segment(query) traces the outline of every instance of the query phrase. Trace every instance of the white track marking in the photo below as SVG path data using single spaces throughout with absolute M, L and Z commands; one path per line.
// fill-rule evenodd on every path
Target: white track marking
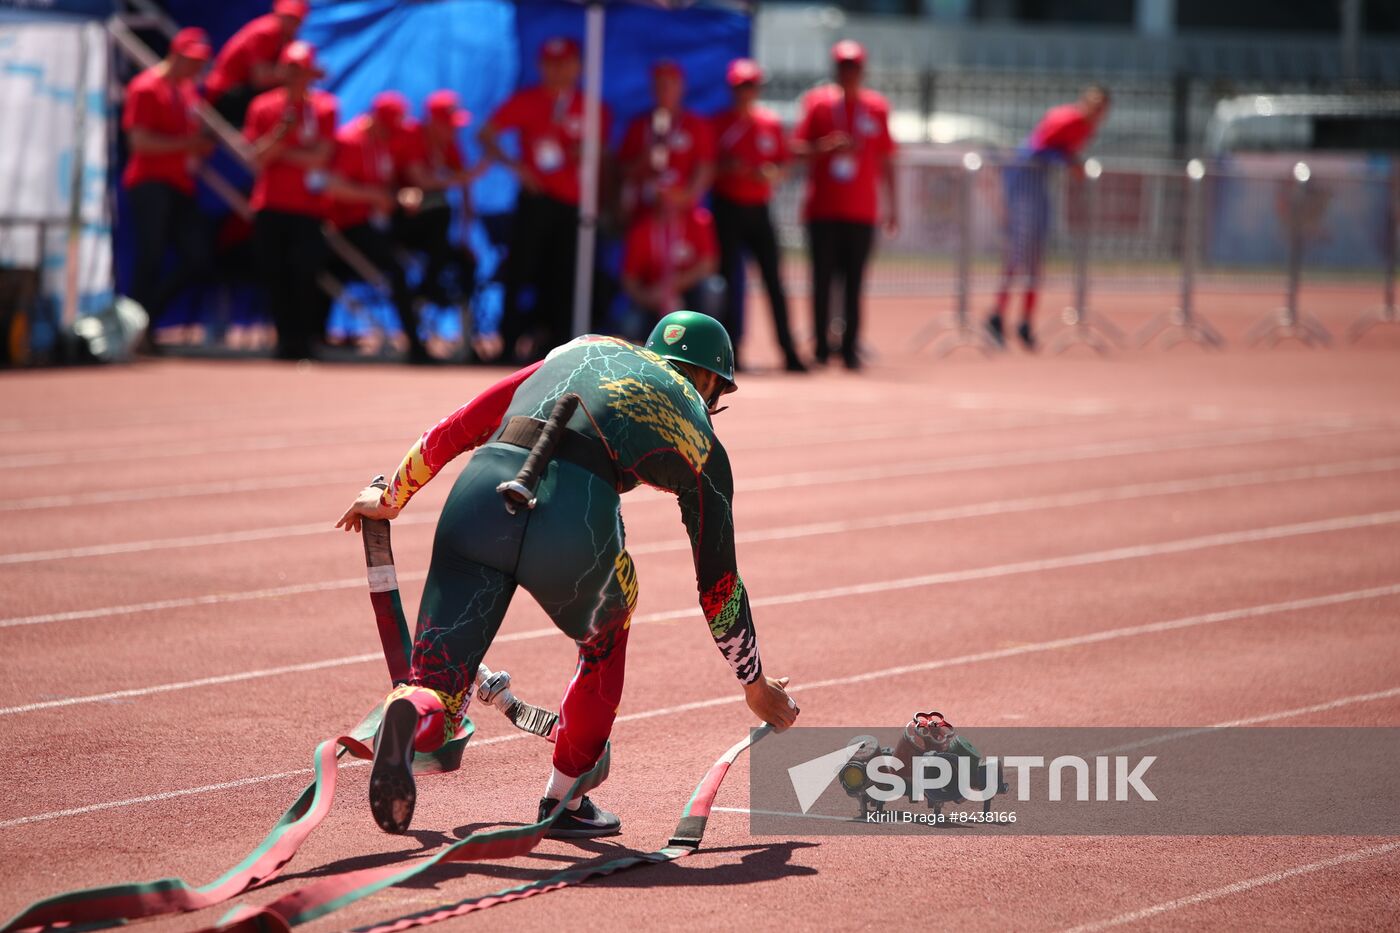
M 1115 629 L 893 668 L 862 676 L 885 676 L 893 672 L 903 673 L 927 671 L 968 663 L 976 663 L 1210 624 L 1333 605 L 1346 602 L 1400 595 L 1400 584 L 1193 616 L 1157 623 Z M 197 688 L 371 662 L 381 657 L 375 652 L 319 661 L 76 697 L 34 702 L 0 709 L 0 716 L 16 715 L 50 709 L 136 698 Z M 532 640 L 554 636 L 558 630 L 551 626 L 500 635 L 493 643 L 498 644 Z M 685 609 L 645 614 L 637 617 L 632 624 L 666 621 L 693 615 L 695 610 Z M 805 601 L 809 598 L 826 598 L 810 594 L 791 594 L 772 598 L 790 603 Z M 830 686 L 850 682 L 848 677 L 831 681 L 818 681 L 804 685 L 803 689 Z M 700 709 L 726 700 L 708 700 L 690 704 L 689 708 Z M 643 718 L 649 714 L 631 714 Z
M 25 468 L 122 461 L 137 461 L 233 452 L 261 452 L 323 447 L 402 442 L 404 451 L 418 438 L 410 430 L 349 438 L 344 430 L 313 435 L 302 432 L 272 435 L 161 440 L 103 447 L 32 451 L 0 454 L 0 468 Z M 838 442 L 851 431 L 869 433 L 872 438 L 936 436 L 960 432 L 978 432 L 983 426 L 962 421 L 931 422 L 903 419 L 883 425 L 863 421 L 857 425 L 832 428 L 819 432 L 804 432 L 792 435 L 787 443 L 792 446 L 806 446 Z M 1059 426 L 1065 423 L 1042 415 L 1023 413 L 1002 414 L 989 428 L 996 430 L 1014 427 Z M 769 436 L 759 438 L 758 449 L 767 449 Z M 734 449 L 746 449 L 741 441 Z
M 168 549 L 187 550 L 198 547 L 243 543 L 317 534 L 325 534 L 334 529 L 332 523 L 325 521 L 318 522 L 197 535 L 152 539 L 68 548 L 0 554 L 0 565 L 8 565 L 134 553 Z M 396 525 L 420 525 L 436 522 L 437 515 L 429 513 L 404 515 L 394 521 Z
M 735 484 L 738 491 L 770 490 L 926 475 L 999 466 L 1065 462 L 1173 450 L 1218 446 L 1279 438 L 1271 428 L 1180 436 L 1163 441 L 1137 440 L 1076 445 L 1066 448 L 1035 449 L 929 460 L 915 467 L 866 467 L 782 474 Z M 247 542 L 321 533 L 326 529 L 323 523 L 307 523 L 249 530 L 0 554 L 0 566 L 35 562 Z M 437 513 L 410 514 L 395 520 L 398 525 L 422 524 L 436 520 Z M 632 500 L 628 505 L 645 505 L 671 501 L 668 496 L 654 496 Z M 1320 430 L 1316 429 L 1289 437 L 1316 436 Z M 1321 434 L 1334 433 L 1334 429 L 1320 429 Z M 1219 443 L 1201 443 L 1202 439 Z
M 866 672 L 802 684 L 799 690 L 806 691 L 843 686 L 951 666 L 975 664 L 1002 658 L 1049 651 L 1146 634 L 1328 606 L 1400 594 L 1400 584 L 1389 585 L 1200 615 L 1134 627 L 1117 629 L 929 662 Z M 0 829 L 228 789 L 312 773 L 308 768 L 112 801 L 0 821 Z M 730 694 L 725 696 L 621 715 L 615 721 L 621 723 L 644 720 L 736 703 L 743 699 L 741 695 Z M 475 746 L 505 742 L 527 737 L 527 733 L 518 732 L 474 741 Z M 1324 704 L 1329 708 L 1377 698 L 1375 693 Z
M 736 538 L 737 543 L 746 543 L 923 524 L 960 519 L 1071 507 L 1082 505 L 1275 483 L 1359 475 L 1400 469 L 1400 456 L 1321 465 L 1223 474 L 1190 479 L 1130 484 L 1058 494 L 976 503 L 863 519 L 827 522 L 739 533 Z M 643 546 L 632 551 L 688 548 L 687 542 L 672 542 L 663 545 Z
M 305 474 L 292 476 L 275 475 L 236 480 L 217 480 L 197 483 L 167 484 L 149 483 L 139 487 L 36 497 L 0 503 L 0 512 L 19 511 L 171 499 L 327 485 L 362 481 L 365 473 L 340 471 Z M 907 420 L 883 425 L 863 424 L 815 439 L 810 432 L 786 435 L 765 435 L 763 440 L 752 445 L 740 444 L 728 448 L 731 453 L 794 446 L 832 443 L 838 436 L 845 441 L 916 437 L 921 438 L 957 434 L 980 434 L 1009 429 L 1062 426 L 1084 422 L 1053 420 L 1040 416 L 1016 414 L 1005 416 L 991 423 L 922 423 L 911 426 Z
M 1373 692 L 1279 712 L 1219 722 L 1208 726 L 1182 729 L 1138 741 L 1085 753 L 1087 757 L 1115 754 L 1190 737 L 1217 729 L 1245 727 L 1287 718 L 1292 718 L 1328 711 L 1358 702 L 1367 702 L 1400 697 L 1400 687 Z
M 361 574 L 354 577 L 307 584 L 299 584 L 227 593 L 165 599 L 124 605 L 65 611 L 4 619 L 0 621 L 0 628 L 83 620 L 245 601 L 280 598 L 290 596 L 350 589 L 364 585 L 365 579 Z M 410 572 L 399 574 L 401 582 L 424 580 L 427 572 Z
M 137 488 L 119 489 L 60 495 L 42 496 L 0 503 L 0 511 L 30 511 L 78 506 L 158 500 L 284 489 L 298 489 L 316 486 L 363 481 L 364 471 L 354 472 L 342 471 L 292 475 L 262 476 L 254 479 L 213 481 L 197 483 L 169 484 L 148 484 Z
M 155 441 L 142 444 L 95 448 L 80 448 L 63 451 L 37 451 L 0 456 L 0 469 L 29 469 L 37 467 L 89 463 L 111 463 L 117 461 L 161 460 L 172 457 L 201 456 L 213 453 L 258 452 L 333 446 L 343 447 L 400 441 L 405 438 L 399 433 L 376 436 L 349 437 L 344 431 L 310 438 L 305 432 L 281 435 L 223 439 L 204 442 Z
M 1070 928 L 1064 933 L 1087 933 L 1140 922 L 1170 912 L 1282 882 L 1300 876 L 1380 856 L 1400 849 L 1400 842 L 1391 842 L 1351 851 L 1326 859 L 1255 877 L 1151 906 L 1103 920 Z
M 735 482 L 738 492 L 759 491 L 817 484 L 833 484 L 913 477 L 965 470 L 1010 466 L 1037 465 L 1172 451 L 1188 450 L 1253 443 L 1321 437 L 1364 430 L 1359 428 L 1314 426 L 1283 429 L 1268 426 L 1191 434 L 1093 442 L 1058 448 L 1032 448 L 950 457 L 918 464 L 851 468 L 831 471 L 811 471 Z
M 1292 536 L 1385 525 L 1400 521 L 1400 512 L 1383 512 L 1204 536 L 1154 544 L 1132 546 L 934 574 L 785 595 L 755 598 L 751 604 L 759 607 L 896 590 L 969 581 L 1223 546 Z M 363 585 L 363 578 L 358 577 L 318 583 L 155 601 L 145 603 L 0 619 L 0 628 L 50 623 L 294 595 L 351 588 Z M 643 615 L 637 621 L 661 621 L 688 618 L 696 612 L 692 608 Z M 424 572 L 409 572 L 399 578 L 405 582 L 424 579 Z M 541 636 L 554 629 L 539 629 Z
M 218 783 L 107 802 L 0 821 L 1 829 L 138 805 L 227 790 L 289 778 L 315 774 L 313 768 L 303 768 Z M 503 735 L 484 738 L 472 738 L 470 745 L 474 748 L 530 737 L 529 733 L 515 732 Z M 339 763 L 339 769 L 366 767 L 372 763 L 366 760 L 353 759 Z

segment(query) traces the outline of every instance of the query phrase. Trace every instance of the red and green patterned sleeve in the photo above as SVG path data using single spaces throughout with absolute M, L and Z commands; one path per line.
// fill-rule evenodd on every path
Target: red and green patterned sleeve
M 488 388 L 465 405 L 430 429 L 409 449 L 381 498 L 383 504 L 398 508 L 404 507 L 415 493 L 455 457 L 486 442 L 499 427 L 517 388 L 542 365 L 537 363 L 518 371 Z
M 701 470 L 694 475 L 694 481 L 680 486 L 677 492 L 683 522 L 691 539 L 701 605 L 713 639 L 741 682 L 747 684 L 758 679 L 762 671 L 748 594 L 737 569 L 732 509 L 733 487 L 732 471 L 724 448 L 715 440 Z

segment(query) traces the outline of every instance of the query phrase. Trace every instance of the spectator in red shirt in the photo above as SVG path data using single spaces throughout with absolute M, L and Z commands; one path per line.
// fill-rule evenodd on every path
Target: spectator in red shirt
M 680 184 L 658 191 L 658 207 L 641 215 L 633 222 L 626 239 L 621 281 L 623 291 L 645 319 L 644 331 L 651 329 L 662 316 L 683 308 L 710 313 L 717 290 L 702 287 L 715 276 L 718 268 L 718 246 L 710 213 L 692 202 L 690 190 Z
M 812 291 L 817 363 L 825 364 L 829 357 L 830 298 L 834 278 L 839 277 L 844 285 L 844 328 L 842 336 L 842 356 L 847 369 L 860 369 L 859 337 L 863 280 L 880 214 L 879 189 L 883 183 L 886 199 L 884 226 L 891 236 L 899 229 L 893 157 L 896 148 L 888 128 L 889 105 L 881 95 L 862 86 L 866 53 L 859 43 L 845 39 L 832 48 L 837 82 L 813 90 L 804 97 L 793 149 L 808 158 L 808 177 L 803 212 L 807 227 L 812 270 Z
M 718 170 L 711 199 L 720 251 L 721 267 L 726 282 L 727 314 L 726 323 L 736 350 L 736 367 L 744 328 L 743 302 L 744 254 L 749 253 L 758 266 L 766 289 L 776 335 L 788 372 L 802 372 L 807 370 L 796 352 L 790 330 L 787 301 L 780 273 L 780 253 L 769 207 L 775 183 L 781 180 L 790 152 L 778 117 L 756 104 L 763 73 L 751 59 L 737 59 L 730 64 L 726 78 L 733 91 L 734 107 L 714 117 L 712 134 L 716 142 Z
M 501 328 L 503 354 L 515 360 L 541 358 L 549 348 L 567 342 L 571 329 L 580 193 L 580 167 L 583 138 L 584 97 L 577 85 L 580 72 L 579 47 L 573 39 L 556 37 L 544 42 L 539 53 L 541 84 L 515 92 L 490 118 L 477 136 L 489 158 L 508 167 L 521 183 L 512 223 L 505 273 L 505 308 Z M 508 132 L 517 136 L 519 157 L 513 158 L 502 149 L 499 138 Z M 521 305 L 522 291 L 534 291 L 534 307 L 528 315 Z M 604 107 L 601 122 L 601 139 L 607 140 L 610 119 Z M 533 330 L 529 347 L 522 352 L 520 337 Z
M 330 166 L 327 189 L 330 199 L 330 219 L 343 236 L 381 273 L 390 286 L 390 295 L 399 316 L 410 363 L 425 364 L 433 361 L 419 334 L 419 319 L 413 293 L 408 287 L 406 273 L 396 257 L 391 234 L 392 217 L 398 202 L 398 184 L 392 149 L 394 137 L 401 132 L 408 112 L 407 100 L 400 94 L 389 90 L 374 97 L 370 112 L 354 118 L 337 132 L 335 153 Z M 348 280 L 358 274 L 347 266 L 337 266 L 338 275 Z
M 325 262 L 326 244 L 320 227 L 327 214 L 328 167 L 334 153 L 337 107 L 335 97 L 310 85 L 323 74 L 316 61 L 314 46 L 298 40 L 285 47 L 279 59 L 286 85 L 259 95 L 249 106 L 243 133 L 253 146 L 256 173 L 250 206 L 255 213 L 254 240 L 260 273 L 278 333 L 277 357 L 296 360 L 311 356 L 311 338 L 324 332 L 324 306 L 319 297 L 317 280 Z
M 625 212 L 634 215 L 654 208 L 661 189 L 682 188 L 693 204 L 699 204 L 714 181 L 714 142 L 708 122 L 683 108 L 684 76 L 679 63 L 663 59 L 654 65 L 652 72 L 654 109 L 634 119 L 627 129 L 618 154 L 624 177 Z
M 240 127 L 244 124 L 248 107 L 255 96 L 281 84 L 283 79 L 278 59 L 286 45 L 294 40 L 309 11 L 309 4 L 303 0 L 276 0 L 270 13 L 255 18 L 238 30 L 219 51 L 205 83 L 205 96 L 233 127 Z
M 1016 332 L 1025 348 L 1033 351 L 1036 345 L 1032 325 L 1050 220 L 1048 177 L 1050 167 L 1057 162 L 1079 169 L 1081 153 L 1108 112 L 1109 94 L 1101 85 L 1085 87 L 1077 103 L 1052 107 L 1041 119 L 1017 154 L 1017 158 L 1002 170 L 1004 197 L 1004 263 L 993 309 L 985 322 L 988 333 L 999 347 L 1005 345 L 1004 314 L 1017 273 L 1025 277 L 1021 319 Z
M 467 167 L 457 136 L 471 122 L 471 114 L 460 106 L 457 95 L 450 90 L 439 90 L 427 96 L 423 122 L 405 121 L 402 130 L 395 135 L 392 147 L 400 181 L 411 192 L 422 192 L 415 210 L 402 209 L 396 217 L 395 237 L 404 248 L 424 254 L 426 260 L 418 295 L 440 307 L 467 302 L 474 290 L 476 261 L 468 245 L 451 241 L 452 209 L 448 199 L 449 191 L 459 190 L 464 212 L 471 214 L 470 186 L 480 172 Z M 455 291 L 447 287 L 445 276 L 457 285 Z
M 194 109 L 198 98 L 194 80 L 210 57 L 211 49 L 203 29 L 190 28 L 179 31 L 172 41 L 167 57 L 135 77 L 128 85 L 122 120 L 130 153 L 123 178 L 136 253 L 129 296 L 144 307 L 152 319 L 151 330 L 157 328 L 166 306 L 183 288 L 203 278 L 210 269 L 210 242 L 193 197 L 195 188 L 194 169 L 212 150 L 212 142 L 203 134 Z M 161 274 L 166 252 L 173 245 L 180 259 L 169 274 Z M 154 349 L 154 342 L 147 340 L 146 349 Z

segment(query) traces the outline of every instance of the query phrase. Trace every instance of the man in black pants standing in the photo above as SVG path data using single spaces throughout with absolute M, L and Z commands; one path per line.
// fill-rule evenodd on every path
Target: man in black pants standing
M 892 156 L 896 148 L 888 129 L 889 106 L 881 95 L 862 86 L 866 53 L 859 43 L 843 39 L 832 48 L 837 75 L 835 83 L 816 88 L 803 97 L 801 117 L 793 149 L 808 158 L 808 178 L 804 208 L 811 254 L 816 362 L 824 365 L 829 357 L 830 297 L 834 277 L 842 278 L 844 289 L 843 361 L 849 370 L 860 369 L 859 336 L 863 280 L 879 215 L 879 185 L 883 182 L 887 202 L 884 226 L 891 236 L 898 230 L 898 207 Z
M 778 245 L 769 207 L 774 184 L 780 180 L 789 152 L 778 117 L 756 103 L 763 73 L 751 59 L 737 59 L 730 64 L 727 77 L 735 98 L 733 108 L 714 117 L 713 135 L 716 141 L 718 168 L 712 200 L 721 257 L 721 271 L 727 283 L 727 326 L 737 351 L 744 333 L 743 288 L 745 251 L 751 255 L 760 269 L 773 316 L 775 333 L 788 372 L 807 371 L 796 351 L 790 331 L 787 301 L 780 273 Z
M 329 207 L 326 192 L 337 119 L 337 103 L 334 96 L 310 86 L 321 74 L 312 45 L 298 40 L 285 47 L 279 59 L 287 84 L 259 96 L 250 105 L 243 135 L 252 143 L 257 173 L 250 203 L 254 213 L 253 243 L 262 284 L 268 297 L 278 336 L 276 356 L 285 360 L 310 357 L 312 338 L 324 334 L 324 303 L 320 299 L 317 279 L 323 268 L 327 247 L 320 227 Z
M 580 175 L 584 98 L 577 85 L 580 73 L 579 46 L 573 39 L 554 37 L 542 44 L 539 57 L 542 84 L 517 91 L 489 118 L 478 137 L 488 158 L 512 169 L 520 184 L 507 257 L 505 308 L 501 324 L 502 352 L 507 359 L 537 359 L 570 337 L 581 187 Z M 500 147 L 500 135 L 511 132 L 517 135 L 519 157 L 511 157 Z M 534 302 L 528 317 L 522 306 L 522 291 L 533 290 Z M 607 140 L 609 117 L 603 108 L 600 138 Z M 530 334 L 529 346 L 521 349 L 521 337 Z

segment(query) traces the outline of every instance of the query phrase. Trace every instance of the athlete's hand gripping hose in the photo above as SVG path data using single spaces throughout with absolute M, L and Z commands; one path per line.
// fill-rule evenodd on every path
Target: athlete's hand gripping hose
M 781 732 L 794 724 L 800 711 L 794 700 L 787 694 L 786 689 L 789 679 L 785 677 L 777 679 L 761 675 L 757 680 L 745 685 L 745 700 L 751 711 L 762 721 L 772 726 L 775 731 Z

